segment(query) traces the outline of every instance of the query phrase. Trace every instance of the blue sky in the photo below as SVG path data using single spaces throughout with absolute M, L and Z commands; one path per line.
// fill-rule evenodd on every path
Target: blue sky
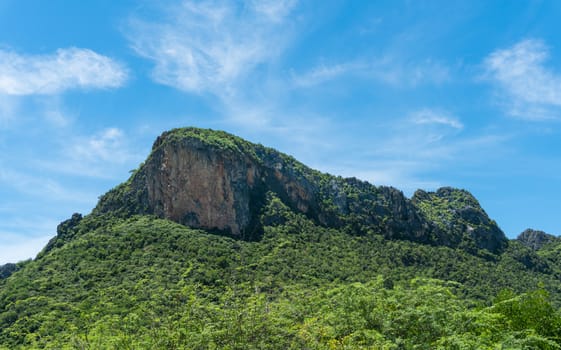
M 1 0 L 0 5 L 0 263 L 33 257 L 56 231 L 56 225 L 74 212 L 89 213 L 99 196 L 122 181 L 144 160 L 157 134 L 174 127 L 193 126 L 221 129 L 286 152 L 314 168 L 337 175 L 355 176 L 378 185 L 393 185 L 409 196 L 418 188 L 429 190 L 448 185 L 470 190 L 510 238 L 530 227 L 561 235 L 558 207 L 561 188 L 561 38 L 558 34 L 561 1 L 299 1 L 295 0 L 197 1 L 106 0 L 92 1 Z

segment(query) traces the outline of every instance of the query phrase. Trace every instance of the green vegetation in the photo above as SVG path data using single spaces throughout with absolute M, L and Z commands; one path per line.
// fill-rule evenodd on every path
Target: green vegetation
M 317 212 L 300 213 L 273 181 L 276 192 L 262 183 L 259 206 L 250 208 L 263 232 L 257 240 L 241 240 L 194 229 L 150 215 L 145 187 L 139 186 L 147 179 L 142 167 L 133 173 L 130 180 L 105 194 L 90 216 L 75 214 L 57 227 L 57 234 L 34 260 L 0 266 L 0 349 L 401 349 L 561 349 L 561 242 L 556 239 L 541 240 L 543 234 L 529 233 L 526 240 L 507 241 L 502 232 L 467 191 L 444 188 L 434 193 L 418 191 L 410 202 L 392 187 L 379 187 L 354 179 L 345 179 L 314 171 L 288 156 L 222 132 L 189 128 L 169 131 L 155 143 L 155 150 L 164 142 L 197 142 L 251 157 L 268 169 L 278 170 L 316 202 L 304 203 Z
M 463 190 L 444 187 L 435 192 L 427 192 L 419 190 L 413 195 L 412 202 L 420 211 L 427 221 L 434 223 L 440 232 L 442 239 L 446 245 L 459 247 L 473 253 L 478 253 L 478 247 L 484 246 L 493 252 L 500 252 L 507 247 L 507 241 L 495 222 L 489 218 L 477 200 L 468 192 Z
M 153 151 L 162 146 L 168 143 L 180 143 L 186 140 L 197 140 L 206 146 L 214 147 L 223 152 L 234 152 L 253 157 L 254 159 L 258 159 L 255 151 L 256 145 L 253 144 L 241 138 L 223 131 L 219 131 L 210 129 L 192 128 L 176 128 L 164 133 L 156 142 Z M 258 147 L 265 149 L 265 147 L 259 145 Z
M 7 349 L 30 348 L 154 349 L 213 348 L 248 349 L 336 349 L 341 348 L 404 349 L 494 349 L 499 344 L 512 348 L 558 349 L 561 319 L 555 308 L 560 304 L 561 286 L 554 275 L 529 269 L 513 257 L 515 253 L 507 251 L 494 262 L 455 249 L 423 245 L 411 242 L 386 240 L 381 237 L 353 237 L 338 231 L 321 227 L 293 212 L 273 196 L 262 218 L 277 225 L 266 227 L 266 234 L 260 242 L 245 242 L 210 234 L 149 216 L 137 216 L 126 220 L 87 216 L 70 229 L 79 233 L 65 244 L 46 252 L 4 281 L 0 289 L 0 344 Z M 519 245 L 518 260 L 527 249 Z

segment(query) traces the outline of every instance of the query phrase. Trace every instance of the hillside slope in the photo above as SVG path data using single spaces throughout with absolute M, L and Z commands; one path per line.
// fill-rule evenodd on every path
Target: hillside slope
M 523 241 L 507 241 L 495 222 L 489 219 L 475 198 L 466 191 L 446 188 L 433 192 L 418 191 L 410 201 L 395 189 L 328 175 L 310 169 L 286 155 L 222 132 L 189 128 L 164 133 L 156 142 L 148 160 L 123 184 L 106 193 L 90 215 L 75 214 L 57 227 L 57 235 L 34 260 L 6 268 L 0 283 L 0 349 L 60 348 L 97 349 L 324 349 L 342 348 L 403 349 L 439 349 L 534 348 L 553 349 L 561 347 L 561 318 L 556 308 L 561 304 L 561 246 L 554 240 L 537 251 Z

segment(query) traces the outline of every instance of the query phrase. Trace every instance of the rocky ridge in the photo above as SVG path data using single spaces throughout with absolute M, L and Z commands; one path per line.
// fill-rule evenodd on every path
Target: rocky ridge
M 193 128 L 180 128 L 163 133 L 155 142 L 148 158 L 133 174 L 130 179 L 101 197 L 92 215 L 110 214 L 121 216 L 149 214 L 175 221 L 184 225 L 216 232 L 248 240 L 258 240 L 263 231 L 263 211 L 272 194 L 294 212 L 304 215 L 320 225 L 340 229 L 354 235 L 380 234 L 390 239 L 404 239 L 429 244 L 466 247 L 473 250 L 484 249 L 496 253 L 504 249 L 508 240 L 495 222 L 490 219 L 473 196 L 464 190 L 444 188 L 434 193 L 419 191 L 410 200 L 400 191 L 392 187 L 378 186 L 353 178 L 344 178 L 322 173 L 307 167 L 293 158 L 270 148 L 249 142 L 225 132 Z

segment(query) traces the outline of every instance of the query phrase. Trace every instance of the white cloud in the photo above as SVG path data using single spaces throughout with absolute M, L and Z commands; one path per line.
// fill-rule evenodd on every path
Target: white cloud
M 86 162 L 91 161 L 120 162 L 127 160 L 129 156 L 127 152 L 124 152 L 124 134 L 119 128 L 108 128 L 95 135 L 79 139 L 67 150 L 72 158 L 81 160 Z
M 295 86 L 300 87 L 311 87 L 332 80 L 343 77 L 352 76 L 362 79 L 377 81 L 396 87 L 414 87 L 423 84 L 440 84 L 450 79 L 450 73 L 448 67 L 440 63 L 430 60 L 426 60 L 418 62 L 405 62 L 393 56 L 386 56 L 381 58 L 375 58 L 367 60 L 363 59 L 328 65 L 322 63 L 306 72 L 299 74 L 293 73 L 292 79 Z
M 283 21 L 286 17 L 292 10 L 296 4 L 297 0 L 250 0 L 249 4 L 253 9 L 256 13 L 264 15 L 270 21 L 279 23 Z
M 549 49 L 542 40 L 528 39 L 520 42 L 509 48 L 496 50 L 487 57 L 484 61 L 486 77 L 492 80 L 500 87 L 505 99 L 504 104 L 509 114 L 529 120 L 535 120 L 555 118 L 560 115 L 561 99 L 561 74 L 548 68 L 545 64 L 549 57 Z
M 49 123 L 58 127 L 63 127 L 67 126 L 70 122 L 69 118 L 63 114 L 63 112 L 59 109 L 54 109 L 46 110 L 45 113 L 45 117 L 46 119 Z
M 370 70 L 370 74 L 375 78 L 380 80 L 390 85 L 401 87 L 414 87 L 423 84 L 440 84 L 450 80 L 450 73 L 449 68 L 445 65 L 430 59 L 426 59 L 421 61 L 403 61 L 396 57 L 389 55 L 372 63 Z
M 313 68 L 309 71 L 299 75 L 293 73 L 293 81 L 296 86 L 301 87 L 308 87 L 315 86 L 324 82 L 335 79 L 346 74 L 359 71 L 366 68 L 365 65 L 357 62 L 348 62 L 346 63 L 330 65 L 321 64 Z
M 372 135 L 367 132 L 362 136 L 357 138 L 357 131 L 343 138 L 337 148 L 345 150 L 339 155 L 334 155 L 327 161 L 315 162 L 315 167 L 321 170 L 344 176 L 351 176 L 368 181 L 375 185 L 387 185 L 396 187 L 409 195 L 419 188 L 432 190 L 444 185 L 452 185 L 451 180 L 446 178 L 446 169 L 455 168 L 473 169 L 474 164 L 484 165 L 504 157 L 510 148 L 504 145 L 512 138 L 512 135 L 485 134 L 472 136 L 462 135 L 458 129 L 438 123 L 418 124 L 409 116 L 395 122 L 371 127 L 376 129 L 383 128 L 386 132 Z
M 121 179 L 124 174 L 129 170 L 136 167 L 146 156 L 145 149 L 134 151 L 128 139 L 122 130 L 117 128 L 108 128 L 92 135 L 79 135 L 59 140 L 57 155 L 48 160 L 44 159 L 37 159 L 33 161 L 33 166 L 44 171 L 62 174 L 81 176 L 100 179 Z
M 375 143 L 369 150 L 367 156 L 377 159 L 407 161 L 407 164 L 425 164 L 434 165 L 453 159 L 464 146 L 462 135 L 463 125 L 460 120 L 442 109 L 436 108 L 431 109 L 423 108 L 406 114 L 406 116 L 379 126 L 389 131 L 376 139 Z
M 127 78 L 127 72 L 123 65 L 110 58 L 87 49 L 74 48 L 58 49 L 55 54 L 47 55 L 23 55 L 10 51 L 0 50 L 0 93 L 11 95 L 56 94 L 70 89 L 105 88 L 115 88 L 123 85 Z
M 455 117 L 444 111 L 433 110 L 429 109 L 422 109 L 413 113 L 411 119 L 415 124 L 434 124 L 448 126 L 452 128 L 461 130 L 464 126 L 463 125 L 458 118 Z
M 229 92 L 236 82 L 242 79 L 259 65 L 275 58 L 283 50 L 285 36 L 288 31 L 286 24 L 288 15 L 296 2 L 287 0 L 265 2 L 247 1 L 240 3 L 228 1 L 185 1 L 167 12 L 167 23 L 151 23 L 138 19 L 132 20 L 128 37 L 134 50 L 140 55 L 153 61 L 156 65 L 151 75 L 155 81 L 188 92 L 209 92 L 219 95 Z
M 507 147 L 503 146 L 512 136 L 494 134 L 466 135 L 463 131 L 463 126 L 460 119 L 439 108 L 429 109 L 425 108 L 407 113 L 404 117 L 373 125 L 361 125 L 362 132 L 355 130 L 339 139 L 334 135 L 329 139 L 334 139 L 344 151 L 339 155 L 335 155 L 327 162 L 315 162 L 320 169 L 345 176 L 355 176 L 377 185 L 388 185 L 395 186 L 410 195 L 417 188 L 433 189 L 449 181 L 440 176 L 441 170 L 453 167 L 470 167 L 470 164 L 489 162 L 493 159 L 502 157 Z M 384 130 L 383 133 L 368 132 L 371 130 Z M 345 133 L 345 127 L 341 126 L 340 133 Z M 330 164 L 328 169 L 323 168 L 326 164 Z M 350 159 L 347 154 L 353 155 Z
M 73 113 L 68 111 L 63 102 L 63 98 L 59 95 L 50 95 L 46 96 L 34 97 L 31 101 L 35 102 L 35 110 L 34 115 L 38 115 L 42 114 L 43 119 L 47 124 L 48 127 L 54 127 L 57 129 L 63 129 L 69 127 L 75 119 Z

